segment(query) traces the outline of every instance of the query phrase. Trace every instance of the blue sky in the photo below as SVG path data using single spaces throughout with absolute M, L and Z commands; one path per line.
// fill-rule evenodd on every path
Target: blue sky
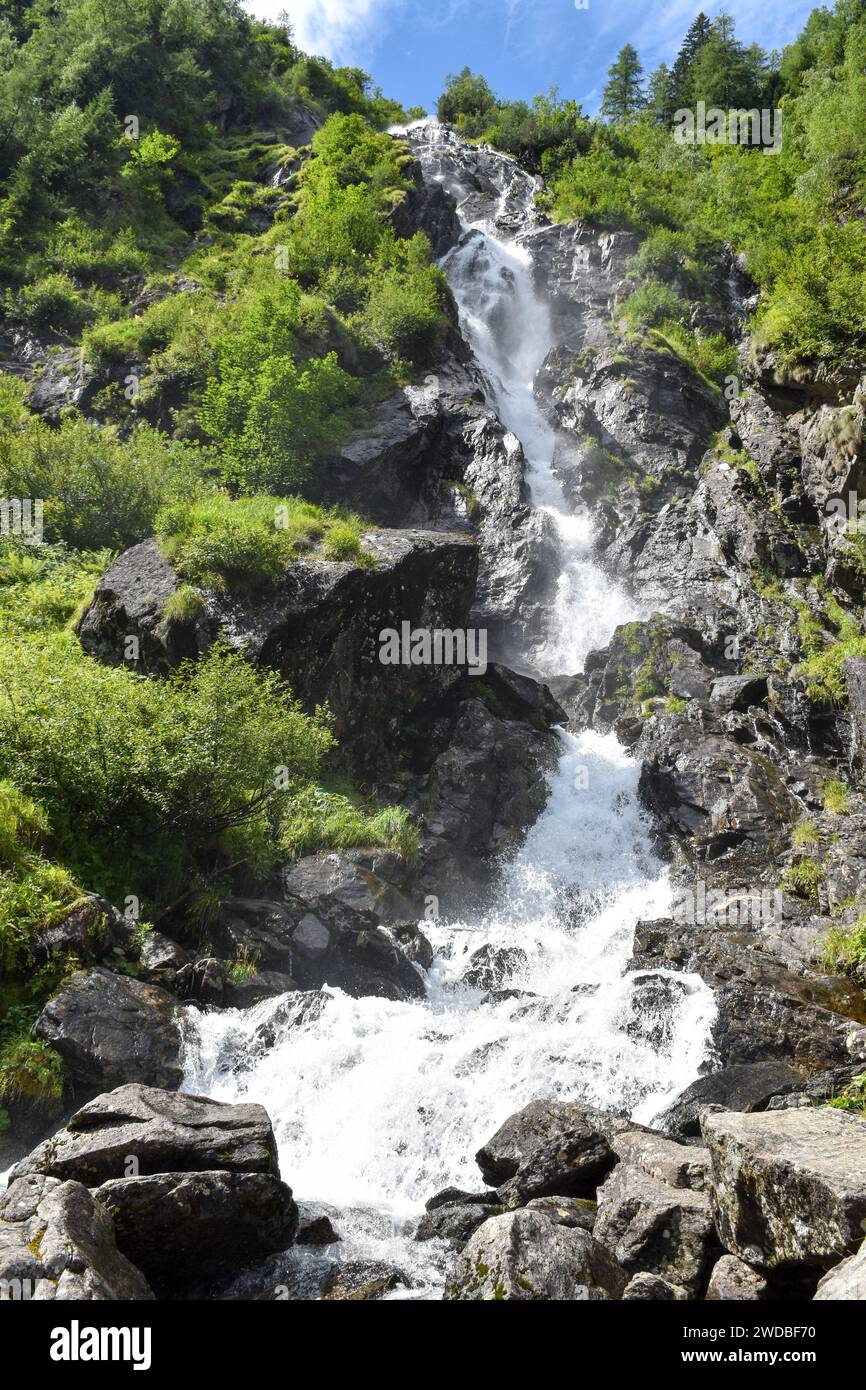
M 420 104 L 432 110 L 446 74 L 467 65 L 485 75 L 499 96 L 528 98 L 557 84 L 561 94 L 580 100 L 589 114 L 595 112 L 609 64 L 626 41 L 635 45 L 646 70 L 674 57 L 686 29 L 701 7 L 700 0 L 671 0 L 665 4 L 641 3 L 637 0 L 588 0 L 589 9 L 577 9 L 573 0 L 416 0 L 246 0 L 249 11 L 274 20 L 284 8 L 290 15 L 300 47 L 368 70 L 387 95 L 407 105 Z M 767 49 L 782 47 L 796 36 L 814 5 L 813 0 L 729 0 L 724 7 L 735 16 L 738 36 L 747 43 L 756 41 Z M 721 6 L 716 3 L 703 6 L 713 16 Z

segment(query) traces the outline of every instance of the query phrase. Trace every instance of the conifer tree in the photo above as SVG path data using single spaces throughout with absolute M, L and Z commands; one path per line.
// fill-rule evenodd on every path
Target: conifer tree
M 707 16 L 701 11 L 688 29 L 677 57 L 671 71 L 669 96 L 671 117 L 676 110 L 689 106 L 691 99 L 691 75 L 693 66 L 698 55 L 711 34 L 712 26 Z
M 610 122 L 622 121 L 634 116 L 645 106 L 646 101 L 642 85 L 643 71 L 637 52 L 631 44 L 626 44 L 620 51 L 608 74 L 608 81 L 604 89 L 601 107 L 601 115 Z

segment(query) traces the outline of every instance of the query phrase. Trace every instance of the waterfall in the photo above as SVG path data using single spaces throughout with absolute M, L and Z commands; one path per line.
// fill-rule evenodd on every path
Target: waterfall
M 285 1018 L 285 999 L 267 1001 L 249 1010 L 190 1014 L 184 1089 L 226 1100 L 254 1100 L 266 1106 L 274 1122 L 283 1174 L 301 1201 L 333 1211 L 344 1255 L 391 1260 L 411 1275 L 414 1297 L 436 1297 L 447 1256 L 438 1242 L 416 1243 L 411 1238 L 425 1199 L 444 1186 L 480 1189 L 474 1153 L 504 1119 L 534 1098 L 582 1099 L 648 1121 L 699 1071 L 714 1011 L 712 995 L 697 976 L 676 974 L 664 1001 L 626 969 L 636 921 L 663 915 L 671 903 L 666 871 L 655 856 L 637 800 L 638 768 L 613 735 L 565 733 L 546 808 L 502 876 L 491 907 L 476 919 L 422 924 L 436 951 L 425 1000 L 401 1003 L 326 990 L 322 1007 Z M 562 566 L 547 635 L 526 662 L 543 675 L 578 671 L 589 649 L 603 646 L 617 624 L 637 615 L 631 601 L 592 560 L 590 518 L 570 513 L 552 468 L 554 438 L 533 397 L 532 380 L 552 342 L 549 312 L 533 286 L 531 253 L 519 238 L 519 227 L 531 225 L 534 182 L 505 157 L 486 151 L 484 158 L 502 161 L 501 188 L 478 217 L 478 190 L 449 170 L 446 156 L 456 137 L 429 124 L 418 143 L 426 176 L 446 182 L 460 201 L 465 234 L 443 262 L 492 407 L 524 445 L 532 502 L 553 516 Z M 497 955 L 502 985 L 492 993 L 461 981 L 471 953 L 485 944 Z M 300 1249 L 280 1258 L 297 1264 L 321 1258 Z M 459 159 L 470 167 L 475 151 L 459 144 Z M 518 228 L 518 235 L 497 234 L 501 222 Z

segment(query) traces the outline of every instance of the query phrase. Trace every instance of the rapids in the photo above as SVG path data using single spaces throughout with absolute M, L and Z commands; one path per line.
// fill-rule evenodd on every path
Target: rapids
M 306 1208 L 330 1212 L 344 1242 L 322 1255 L 299 1248 L 274 1263 L 274 1279 L 302 1298 L 319 1263 L 332 1256 L 390 1261 L 408 1273 L 414 1287 L 396 1296 L 438 1297 L 447 1254 L 437 1242 L 418 1244 L 411 1238 L 425 1199 L 449 1184 L 476 1191 L 481 1185 L 473 1154 L 505 1118 L 534 1098 L 583 1099 L 648 1121 L 699 1072 L 713 1016 L 712 994 L 696 976 L 677 975 L 668 997 L 626 972 L 635 922 L 664 914 L 671 892 L 637 802 L 638 768 L 612 735 L 561 733 L 562 751 L 546 808 L 512 862 L 503 865 L 490 906 L 474 920 L 423 922 L 436 953 L 425 1000 L 401 1003 L 328 991 L 322 1009 L 275 1023 L 276 1043 L 266 1048 L 256 1035 L 262 1022 L 280 1016 L 280 1001 L 269 1000 L 250 1010 L 191 1013 L 187 1034 L 185 1089 L 225 1100 L 254 1100 L 266 1106 L 275 1126 L 283 1175 Z M 428 122 L 413 140 L 427 177 L 444 182 L 457 198 L 465 235 L 443 262 L 491 406 L 523 444 L 533 504 L 552 515 L 558 537 L 561 569 L 547 635 L 537 649 L 524 653 L 526 666 L 542 676 L 578 672 L 589 650 L 603 646 L 618 624 L 640 615 L 630 597 L 613 585 L 593 559 L 591 519 L 569 511 L 553 469 L 553 435 L 533 396 L 533 379 L 552 343 L 549 312 L 533 284 L 531 250 L 520 234 L 532 225 L 534 182 L 504 155 L 460 146 L 461 164 L 483 159 L 502 191 L 483 216 L 447 157 L 456 137 Z M 485 944 L 500 953 L 501 986 L 492 993 L 460 982 L 471 953 Z

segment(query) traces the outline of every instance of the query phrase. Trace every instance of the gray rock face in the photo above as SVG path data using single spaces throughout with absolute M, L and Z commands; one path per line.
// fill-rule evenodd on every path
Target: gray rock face
M 519 1206 L 535 1197 L 592 1195 L 597 1182 L 615 1162 L 611 1136 L 630 1127 L 628 1123 L 578 1104 L 564 1102 L 534 1101 L 508 1119 L 475 1156 L 485 1182 L 498 1188 L 501 1197 L 508 1205 Z
M 857 1253 L 838 1264 L 820 1280 L 814 1301 L 866 1301 L 866 1241 Z
M 289 1188 L 271 1173 L 203 1172 L 163 1172 L 147 1176 L 115 1179 L 102 1184 L 93 1195 L 113 1222 L 118 1249 L 144 1273 L 159 1298 L 187 1295 L 195 1288 L 204 1294 L 211 1284 L 252 1260 L 291 1245 L 298 1227 L 298 1213 Z
M 700 1132 L 700 1108 L 708 1104 L 717 1104 L 728 1110 L 747 1112 L 765 1109 L 770 1098 L 798 1087 L 802 1079 L 799 1073 L 785 1062 L 770 1062 L 735 1065 L 699 1078 L 682 1092 L 658 1120 L 662 1128 L 682 1137 L 697 1136 Z
M 133 1080 L 147 1086 L 177 1087 L 181 1082 L 179 1011 L 177 1001 L 162 988 L 97 967 L 73 973 L 44 1008 L 34 1026 L 34 1035 L 60 1053 L 67 1077 L 88 1086 L 109 1087 Z
M 300 560 L 291 565 L 277 590 L 246 601 L 207 592 L 202 613 L 192 624 L 164 624 L 161 614 L 180 581 L 152 540 L 121 554 L 102 578 L 78 628 L 83 648 L 111 665 L 123 662 L 125 638 L 139 637 L 141 669 L 167 671 L 183 657 L 203 654 L 220 633 L 258 664 L 277 669 L 308 708 L 328 702 L 333 713 L 335 735 L 359 769 L 374 770 L 378 779 L 392 762 L 402 714 L 420 698 L 440 697 L 462 674 L 458 666 L 387 665 L 379 660 L 379 633 L 409 621 L 411 628 L 454 630 L 468 627 L 479 558 L 475 542 L 465 535 L 408 530 L 369 532 L 363 543 L 375 567 L 365 568 L 344 561 Z
M 128 1159 L 134 1160 L 136 1174 L 223 1171 L 236 1174 L 255 1173 L 278 1177 L 275 1140 L 268 1115 L 261 1105 L 228 1105 L 201 1097 L 169 1092 L 131 1083 L 96 1098 L 73 1115 L 63 1130 L 39 1146 L 13 1169 L 12 1177 L 40 1174 L 76 1181 L 90 1187 L 130 1176 Z
M 100 1301 L 152 1300 L 154 1295 L 142 1273 L 117 1248 L 112 1220 L 86 1188 L 77 1182 L 63 1181 L 33 1173 L 13 1181 L 5 1193 L 0 1194 L 0 1301 L 26 1299 L 41 1301 L 95 1300 Z
M 598 1214 L 594 1230 L 595 1237 L 611 1250 L 619 1263 L 629 1274 L 648 1273 L 656 1275 L 684 1288 L 690 1297 L 698 1297 L 705 1280 L 715 1242 L 715 1234 L 708 1195 L 685 1187 L 676 1187 L 623 1160 L 598 1189 Z M 666 1155 L 661 1165 L 670 1171 Z
M 860 1247 L 866 1218 L 866 1121 L 850 1114 L 826 1108 L 746 1115 L 708 1110 L 702 1117 L 702 1132 L 711 1156 L 713 1210 L 720 1237 L 729 1251 L 762 1271 L 832 1264 Z
M 417 525 L 447 531 L 471 531 L 476 535 L 480 554 L 478 581 L 473 604 L 473 622 L 490 630 L 490 641 L 501 647 L 540 621 L 538 606 L 547 597 L 555 577 L 556 541 L 549 519 L 530 508 L 522 446 L 483 402 L 481 381 L 476 369 L 454 356 L 445 356 L 420 384 L 408 385 L 397 395 L 372 408 L 370 421 L 348 438 L 322 472 L 324 500 L 352 503 L 373 519 L 386 526 Z
M 521 1210 L 490 1218 L 475 1233 L 450 1270 L 444 1296 L 446 1300 L 517 1301 L 557 1300 L 604 1301 L 621 1298 L 627 1277 L 608 1252 L 586 1231 L 563 1227 L 537 1211 Z
M 708 1187 L 709 1154 L 705 1148 L 675 1142 L 656 1133 L 643 1130 L 628 1130 L 613 1136 L 611 1146 L 622 1165 L 638 1168 L 650 1177 L 673 1187 L 703 1191 Z
M 489 1204 L 461 1202 L 439 1206 L 426 1212 L 419 1222 L 415 1239 L 421 1241 L 435 1239 L 444 1240 L 453 1250 L 462 1250 L 472 1235 L 497 1210 Z
M 267 970 L 289 975 L 300 990 L 317 990 L 326 984 L 341 988 L 354 997 L 373 995 L 398 1000 L 425 995 L 423 975 L 391 933 L 380 926 L 381 916 L 371 907 L 352 906 L 352 901 L 383 904 L 390 887 L 372 873 L 348 871 L 341 855 L 319 855 L 290 865 L 284 876 L 285 901 L 235 899 L 228 904 L 222 918 L 212 932 L 214 944 L 229 959 L 241 951 L 249 953 Z M 406 900 L 392 887 L 396 905 Z
M 757 1301 L 765 1299 L 769 1294 L 769 1287 L 765 1278 L 756 1270 L 734 1256 L 724 1255 L 713 1267 L 706 1293 L 706 1301 Z

